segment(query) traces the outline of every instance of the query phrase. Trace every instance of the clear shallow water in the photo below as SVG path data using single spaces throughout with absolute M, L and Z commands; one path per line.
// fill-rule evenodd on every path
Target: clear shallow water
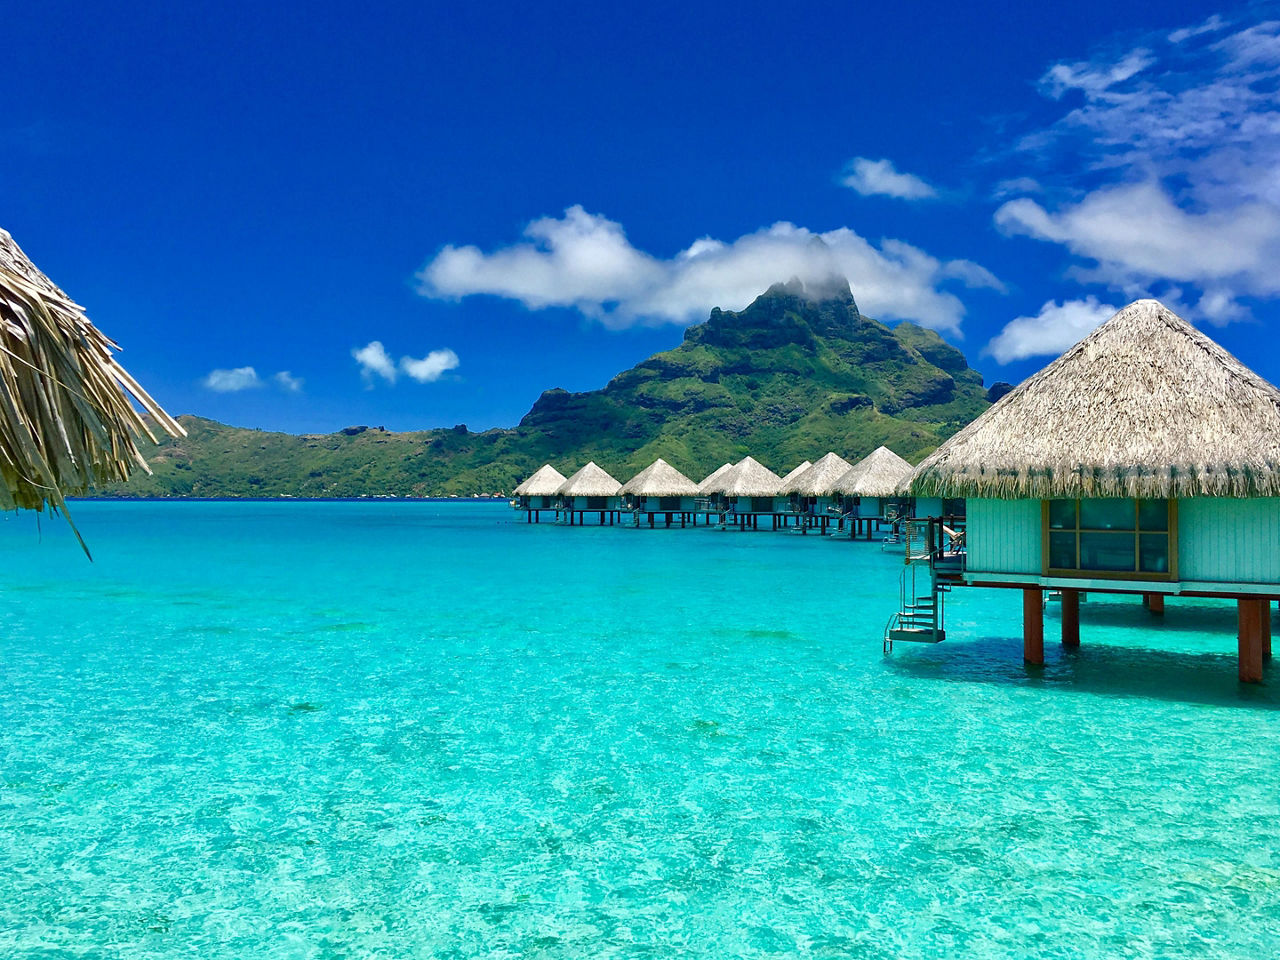
M 1015 957 L 1273 957 L 1280 951 L 1280 696 L 1275 685 L 1242 690 L 1234 681 L 1234 609 L 1206 601 L 1171 601 L 1162 624 L 1131 600 L 1084 603 L 1081 652 L 1067 656 L 1053 643 L 1043 672 L 1020 665 L 1020 599 L 998 591 L 957 591 L 950 602 L 947 643 L 880 654 L 880 632 L 896 601 L 897 559 L 872 545 L 778 535 L 525 526 L 503 506 L 451 504 L 84 504 L 75 511 L 98 562 L 87 564 L 62 526 L 20 518 L 0 525 L 6 584 L 0 596 L 0 956 L 9 957 Z

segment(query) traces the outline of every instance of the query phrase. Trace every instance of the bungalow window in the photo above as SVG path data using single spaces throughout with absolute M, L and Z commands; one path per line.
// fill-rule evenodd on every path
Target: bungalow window
M 675 497 L 668 496 L 659 498 L 659 510 L 667 512 L 674 512 L 679 510 L 681 505 L 681 498 L 677 496 Z
M 587 497 L 586 510 L 602 510 L 607 509 L 607 497 L 593 496 Z
M 772 497 L 751 497 L 751 512 L 756 513 L 768 513 L 773 512 L 774 501 Z
M 1172 539 L 1176 533 L 1176 511 L 1170 500 L 1117 499 L 1045 500 L 1043 515 L 1045 552 L 1044 563 L 1047 573 L 1095 573 L 1103 577 L 1130 574 L 1153 579 L 1170 579 L 1175 569 Z

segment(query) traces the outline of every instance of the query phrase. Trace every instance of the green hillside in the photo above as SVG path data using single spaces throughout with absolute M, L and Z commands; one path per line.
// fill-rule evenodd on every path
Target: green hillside
M 846 285 L 815 301 L 795 282 L 775 285 L 742 312 L 713 310 L 707 322 L 687 329 L 682 343 L 618 375 L 602 389 L 581 394 L 549 389 L 515 428 L 472 433 L 462 427 L 398 433 L 358 426 L 334 434 L 298 436 L 241 429 L 190 416 L 180 418 L 190 435 L 144 451 L 155 473 L 101 491 L 106 496 L 415 496 L 505 493 L 542 463 L 551 462 L 567 474 L 591 458 L 623 480 L 660 455 L 697 480 L 722 463 L 750 454 L 780 472 L 832 449 L 852 461 L 883 443 L 909 459 L 917 460 L 989 406 L 980 374 L 970 369 L 963 355 L 933 332 L 907 322 L 891 328 L 861 315 Z

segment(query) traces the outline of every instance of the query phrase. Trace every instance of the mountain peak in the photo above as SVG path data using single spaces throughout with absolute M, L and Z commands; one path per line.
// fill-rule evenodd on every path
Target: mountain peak
M 825 276 L 803 279 L 795 275 L 789 281 L 773 283 L 760 298 L 793 298 L 805 300 L 814 303 L 822 303 L 832 301 L 856 306 L 850 284 L 847 278 L 837 273 L 833 273 Z

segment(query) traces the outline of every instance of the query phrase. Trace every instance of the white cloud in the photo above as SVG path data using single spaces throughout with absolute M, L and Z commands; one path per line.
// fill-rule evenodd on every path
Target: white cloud
M 1072 90 L 1080 90 L 1088 97 L 1098 97 L 1104 94 L 1111 88 L 1133 77 L 1156 62 L 1150 50 L 1140 48 L 1129 52 L 1118 61 L 1087 61 L 1071 64 L 1059 63 L 1049 68 L 1040 81 L 1045 92 L 1054 99 L 1059 99 Z
M 456 352 L 447 348 L 430 351 L 425 357 L 418 359 L 408 356 L 402 356 L 397 365 L 380 340 L 375 340 L 361 348 L 356 348 L 350 351 L 360 367 L 361 375 L 370 389 L 378 377 L 393 385 L 401 372 L 419 383 L 435 382 L 447 371 L 457 368 L 460 362 Z
M 992 356 L 1001 364 L 1038 355 L 1058 355 L 1078 342 L 1117 311 L 1117 307 L 1099 302 L 1096 297 L 1090 296 L 1083 300 L 1066 300 L 1060 304 L 1052 300 L 1045 303 L 1037 315 L 1019 317 L 1008 323 L 998 335 L 991 340 L 984 352 Z
M 1159 285 L 1191 286 L 1192 315 L 1220 324 L 1249 315 L 1239 297 L 1280 297 L 1280 274 L 1273 267 L 1280 255 L 1280 22 L 1266 22 L 1234 30 L 1221 17 L 1212 17 L 1197 26 L 1147 38 L 1140 48 L 1049 68 L 1042 79 L 1042 92 L 1055 99 L 1077 90 L 1081 101 L 1047 128 L 1024 135 L 1020 148 L 1050 170 L 1070 171 L 1055 191 L 1051 176 L 1042 177 L 1046 190 L 1039 199 L 1014 198 L 997 209 L 995 223 L 1005 232 L 1059 244 L 1078 259 L 1070 274 L 1085 282 L 1100 282 L 1127 294 L 1144 293 Z
M 376 377 L 380 377 L 393 384 L 397 377 L 396 365 L 380 341 L 375 340 L 363 347 L 352 349 L 351 354 L 359 365 L 361 374 L 367 385 L 372 386 Z
M 406 356 L 401 358 L 400 368 L 406 375 L 420 383 L 435 382 L 446 372 L 457 368 L 460 362 L 458 356 L 453 350 L 445 348 L 429 352 L 424 358 L 416 359 Z
M 1058 242 L 1080 256 L 1097 261 L 1096 278 L 1124 287 L 1130 279 L 1154 278 L 1201 283 L 1236 278 L 1253 278 L 1253 284 L 1269 292 L 1280 292 L 1280 276 L 1272 268 L 1280 239 L 1280 210 L 1261 203 L 1241 204 L 1233 209 L 1190 212 L 1179 207 L 1159 184 L 1150 182 L 1099 188 L 1075 204 L 1064 205 L 1051 213 L 1034 200 L 1023 198 L 1006 203 L 995 213 L 995 222 L 1003 231 Z
M 254 367 L 249 366 L 239 368 L 229 369 L 213 369 L 201 382 L 205 387 L 217 392 L 236 392 L 259 387 L 262 383 Z
M 958 331 L 965 310 L 960 300 L 942 285 L 956 281 L 964 286 L 1000 288 L 999 280 L 983 268 L 967 261 L 942 261 L 900 240 L 882 240 L 878 248 L 847 227 L 819 233 L 783 221 L 729 242 L 703 237 L 670 259 L 659 259 L 630 245 L 621 225 L 574 205 L 560 218 L 539 218 L 524 231 L 527 241 L 486 253 L 473 246 L 446 246 L 418 272 L 421 294 L 442 299 L 485 294 L 515 299 L 531 309 L 568 306 L 614 330 L 640 324 L 672 323 L 685 324 L 704 318 L 713 306 L 741 310 L 772 283 L 797 277 L 809 284 L 822 284 L 835 274 L 850 279 L 861 309 L 879 319 L 911 319 L 931 328 Z
M 1175 30 L 1169 34 L 1167 39 L 1172 43 L 1178 44 L 1207 33 L 1217 32 L 1227 27 L 1227 23 L 1219 14 L 1213 14 L 1198 26 Z
M 918 176 L 897 171 L 892 162 L 887 159 L 874 160 L 859 157 L 849 162 L 846 173 L 841 182 L 860 194 L 868 196 L 885 196 L 908 200 L 933 198 L 937 196 L 936 189 Z
M 290 371 L 279 371 L 272 376 L 272 380 L 285 392 L 296 393 L 301 392 L 302 388 L 304 382 L 302 378 L 293 376 Z

